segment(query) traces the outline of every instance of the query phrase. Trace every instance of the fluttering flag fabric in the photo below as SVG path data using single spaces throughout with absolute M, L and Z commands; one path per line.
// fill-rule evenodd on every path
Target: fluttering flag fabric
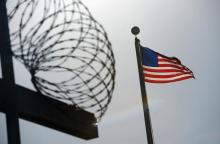
M 193 72 L 190 69 L 183 65 L 179 59 L 175 57 L 168 57 L 152 50 L 146 47 L 141 47 L 142 61 L 143 70 L 144 74 L 144 80 L 145 82 L 154 83 L 168 83 L 173 82 L 194 78 Z

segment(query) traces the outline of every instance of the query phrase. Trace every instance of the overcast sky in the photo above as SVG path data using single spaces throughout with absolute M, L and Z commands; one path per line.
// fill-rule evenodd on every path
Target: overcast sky
M 116 85 L 112 101 L 106 114 L 103 118 L 99 125 L 99 138 L 90 141 L 86 141 L 40 126 L 20 119 L 21 136 L 22 144 L 61 144 L 59 143 L 71 144 L 75 143 L 80 144 L 143 144 L 147 143 L 146 138 L 139 83 L 134 44 L 134 37 L 130 32 L 131 27 L 135 25 L 139 26 L 141 30 L 139 37 L 143 46 L 147 46 L 158 52 L 168 56 L 176 56 L 188 67 L 194 72 L 196 79 L 187 80 L 170 84 L 146 84 L 152 121 L 155 144 L 220 144 L 220 104 L 220 89 L 219 84 L 220 78 L 219 74 L 220 70 L 220 60 L 219 56 L 220 50 L 220 23 L 219 10 L 220 0 L 119 0 L 83 0 L 82 2 L 87 6 L 94 17 L 98 21 L 102 24 L 107 32 L 113 47 L 116 61 Z M 16 75 L 16 82 L 27 87 L 32 87 L 29 81 L 30 76 L 21 64 L 15 61 Z M 5 144 L 5 130 L 4 115 L 0 113 L 0 143 Z

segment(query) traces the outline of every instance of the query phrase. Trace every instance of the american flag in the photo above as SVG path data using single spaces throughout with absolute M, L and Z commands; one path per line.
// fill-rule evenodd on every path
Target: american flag
M 154 51 L 146 47 L 141 47 L 142 61 L 143 70 L 144 74 L 144 80 L 145 82 L 154 83 L 167 83 L 179 81 L 191 78 L 194 78 L 193 72 L 188 68 L 185 66 L 181 64 L 180 60 L 175 57 L 168 57 Z

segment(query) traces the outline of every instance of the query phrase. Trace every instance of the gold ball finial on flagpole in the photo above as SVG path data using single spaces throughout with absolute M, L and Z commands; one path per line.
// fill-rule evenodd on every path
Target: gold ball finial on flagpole
M 137 35 L 141 32 L 140 31 L 139 27 L 136 26 L 132 27 L 131 32 L 131 33 L 136 36 Z

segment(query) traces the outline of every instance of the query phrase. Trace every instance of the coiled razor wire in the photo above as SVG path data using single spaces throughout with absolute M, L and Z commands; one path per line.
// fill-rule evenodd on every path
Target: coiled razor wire
M 79 0 L 8 0 L 7 2 L 10 33 L 12 49 L 14 57 L 24 64 L 29 71 L 32 77 L 32 81 L 37 91 L 45 95 L 94 113 L 99 121 L 104 114 L 111 99 L 115 82 L 115 61 L 111 44 L 108 39 L 107 35 L 102 25 L 97 22 L 93 17 L 86 6 Z

